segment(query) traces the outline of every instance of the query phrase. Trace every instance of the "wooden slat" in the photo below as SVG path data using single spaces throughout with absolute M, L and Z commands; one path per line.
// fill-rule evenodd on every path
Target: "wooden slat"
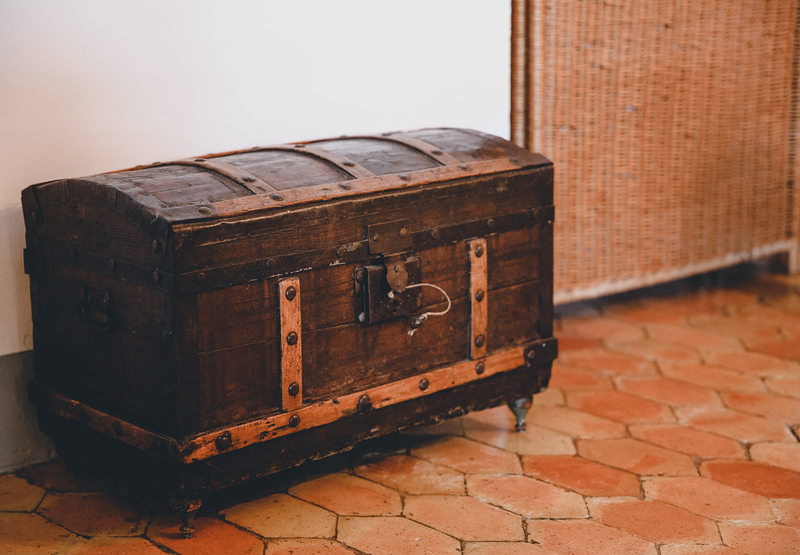
M 236 166 L 221 161 L 208 158 L 196 158 L 192 159 L 184 159 L 166 162 L 157 162 L 150 167 L 156 167 L 168 165 L 185 165 L 198 167 L 215 172 L 232 180 L 244 188 L 257 195 L 276 191 L 276 189 L 256 176 Z
M 487 348 L 488 306 L 488 253 L 486 240 L 482 238 L 470 241 L 470 290 L 471 312 L 471 357 L 472 360 L 485 357 Z
M 302 383 L 302 333 L 300 287 L 300 277 L 294 277 L 281 280 L 278 285 L 280 316 L 281 380 L 281 406 L 284 411 L 291 411 L 302 407 L 303 402 Z M 295 334 L 296 342 L 292 344 L 288 338 L 290 334 Z M 295 290 L 291 295 L 291 288 Z M 295 388 L 296 383 L 296 391 L 290 391 Z
M 119 418 L 107 414 L 63 395 L 32 381 L 31 386 L 32 392 L 39 398 L 36 402 L 40 409 L 44 408 L 49 412 L 65 419 L 80 422 L 88 428 L 123 442 L 145 452 L 165 456 L 170 459 L 174 459 L 177 454 L 177 442 L 172 438 L 149 431 Z
M 160 210 L 160 214 L 169 221 L 235 216 L 278 207 L 297 206 L 334 198 L 338 199 L 393 190 L 400 190 L 429 185 L 440 182 L 522 169 L 520 165 L 509 160 L 492 160 L 483 162 L 472 162 L 455 166 L 446 166 L 416 171 L 409 174 L 410 179 L 404 180 L 397 175 L 390 175 L 356 179 L 347 183 L 348 189 L 343 189 L 336 183 L 300 188 L 282 190 L 278 199 L 271 195 L 255 195 L 236 199 L 210 203 L 211 214 L 205 215 L 199 212 L 190 217 L 190 212 L 200 207 L 185 207 Z
M 298 410 L 204 434 L 185 442 L 182 447 L 183 460 L 185 464 L 215 456 L 220 452 L 216 444 L 217 437 L 230 433 L 231 441 L 226 451 L 238 449 L 292 433 L 331 423 L 358 412 L 360 398 L 367 396 L 371 409 L 377 409 L 452 388 L 520 367 L 524 364 L 524 347 L 518 347 L 483 359 L 484 369 L 482 375 L 476 372 L 476 361 L 466 361 L 402 380 L 304 407 Z M 427 380 L 428 386 L 424 391 L 420 386 L 421 380 Z M 289 421 L 294 418 L 296 425 L 292 426 Z

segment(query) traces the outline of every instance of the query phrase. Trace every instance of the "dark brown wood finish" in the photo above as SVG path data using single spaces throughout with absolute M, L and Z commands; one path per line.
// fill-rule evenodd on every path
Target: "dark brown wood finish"
M 552 338 L 552 167 L 548 161 L 494 137 L 466 130 L 437 129 L 256 148 L 140 167 L 133 170 L 31 186 L 22 193 L 27 229 L 26 270 L 31 276 L 37 385 L 30 390 L 46 428 L 56 435 L 83 427 L 128 445 L 158 463 L 159 479 L 174 496 L 193 496 L 350 447 L 355 440 L 531 395 L 547 384 L 556 343 Z M 417 265 L 408 278 L 442 288 L 452 303 L 446 315 L 431 316 L 416 330 L 418 314 L 443 311 L 448 304 L 442 293 L 430 287 L 415 289 L 421 301 L 412 314 L 392 313 L 386 281 L 362 281 L 366 266 L 400 274 L 407 258 Z M 380 321 L 364 321 L 365 303 L 380 299 L 390 308 Z M 291 314 L 287 286 L 295 289 L 300 310 Z M 296 327 L 297 349 L 287 343 L 288 327 Z M 484 248 L 483 259 L 474 258 L 477 244 Z M 485 337 L 477 349 L 473 329 Z M 535 364 L 524 354 L 535 348 Z M 188 498 L 177 504 L 195 507 Z

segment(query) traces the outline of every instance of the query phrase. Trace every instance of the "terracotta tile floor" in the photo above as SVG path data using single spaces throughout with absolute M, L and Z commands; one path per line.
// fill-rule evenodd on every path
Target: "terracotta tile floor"
M 549 390 L 537 396 L 526 433 L 514 433 L 510 411 L 503 407 L 363 444 L 351 452 L 208 498 L 196 522 L 196 538 L 179 539 L 177 518 L 140 500 L 130 486 L 102 473 L 74 476 L 58 461 L 0 476 L 0 554 L 271 554 L 314 554 L 621 555 L 787 555 L 800 552 L 800 279 L 748 268 L 691 279 L 618 297 L 560 307 L 556 324 L 562 347 Z

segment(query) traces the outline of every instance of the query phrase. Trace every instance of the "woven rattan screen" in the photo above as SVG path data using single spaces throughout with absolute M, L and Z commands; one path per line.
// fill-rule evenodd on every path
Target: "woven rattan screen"
M 797 85 L 795 51 L 796 0 L 514 0 L 512 51 L 512 137 L 519 144 L 553 159 L 556 169 L 555 302 L 586 298 L 660 282 L 728 265 L 754 257 L 784 251 L 796 253 L 798 199 L 792 185 L 796 148 L 792 94 Z

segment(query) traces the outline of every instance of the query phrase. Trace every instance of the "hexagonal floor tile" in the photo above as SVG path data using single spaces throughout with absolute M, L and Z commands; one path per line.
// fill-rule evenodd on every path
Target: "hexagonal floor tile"
M 639 496 L 640 488 L 638 478 L 633 474 L 616 468 L 612 468 L 593 461 L 577 457 L 547 456 L 525 456 L 523 460 L 523 467 L 525 474 L 577 492 L 587 496 Z
M 465 541 L 520 541 L 525 539 L 520 517 L 490 506 L 471 497 L 441 496 L 408 496 L 405 501 L 404 516 Z
M 221 515 L 230 522 L 268 538 L 333 538 L 336 533 L 336 515 L 322 508 L 285 494 L 274 494 L 219 511 Z
M 397 455 L 371 463 L 355 467 L 354 471 L 356 475 L 406 493 L 415 494 L 451 494 L 460 495 L 465 492 L 465 482 L 463 474 L 446 467 L 434 464 L 421 459 L 404 455 Z
M 457 555 L 462 552 L 459 541 L 442 533 L 402 517 L 341 517 L 339 525 L 338 540 L 349 546 L 371 555 L 396 555 L 400 550 L 405 555 Z
M 320 506 L 341 515 L 380 516 L 399 515 L 402 509 L 402 503 L 398 493 L 388 488 L 362 478 L 341 473 L 336 473 L 302 483 L 289 489 L 289 494 Z
M 181 522 L 177 516 L 167 515 L 157 515 L 147 530 L 147 537 L 181 555 L 215 555 L 219 553 L 234 553 L 244 555 L 262 555 L 264 548 L 264 543 L 254 536 L 216 518 L 198 518 L 194 520 L 195 531 L 192 538 L 184 538 L 180 532 Z
M 646 501 L 629 498 L 593 498 L 586 500 L 593 518 L 604 524 L 653 541 L 657 543 L 715 544 L 720 543 L 720 537 L 716 526 L 713 521 L 680 508 L 656 501 Z
M 104 493 L 73 492 L 64 494 L 48 493 L 37 510 L 44 517 L 78 534 L 86 536 L 137 536 L 143 533 L 150 519 L 149 515 L 140 509 Z

